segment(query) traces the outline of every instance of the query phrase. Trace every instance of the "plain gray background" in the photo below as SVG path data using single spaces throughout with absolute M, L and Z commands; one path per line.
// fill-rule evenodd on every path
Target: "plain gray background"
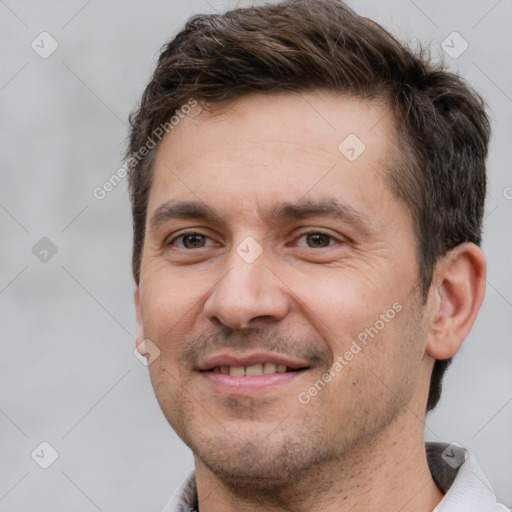
M 127 115 L 137 102 L 152 71 L 159 48 L 181 27 L 189 15 L 247 5 L 251 2 L 203 0 L 133 2 L 86 0 L 64 2 L 0 0 L 0 173 L 0 300 L 1 322 L 0 393 L 0 511 L 159 511 L 192 466 L 192 457 L 167 424 L 153 395 L 146 368 L 133 356 L 135 328 L 130 265 L 131 221 L 126 185 L 124 181 L 100 201 L 91 192 L 118 170 L 125 145 Z M 512 212 L 512 175 L 509 168 L 512 125 L 511 1 L 507 0 L 457 1 L 366 0 L 348 2 L 360 13 L 377 20 L 402 39 L 430 44 L 434 55 L 443 56 L 449 66 L 464 75 L 487 100 L 493 122 L 493 136 L 489 161 L 489 188 L 483 248 L 489 264 L 487 294 L 479 318 L 446 377 L 441 405 L 427 419 L 426 438 L 434 440 L 455 441 L 474 451 L 501 500 L 512 507 L 512 342 L 512 286 L 510 221 Z M 457 31 L 470 46 L 455 59 L 441 49 L 444 40 L 457 51 L 465 44 L 451 32 Z M 46 440 L 60 455 L 48 469 L 42 469 L 33 459 L 49 462 L 50 450 L 38 446 Z M 59 44 L 56 52 L 43 59 L 31 46 L 33 41 L 40 52 L 49 51 L 52 44 L 45 31 Z

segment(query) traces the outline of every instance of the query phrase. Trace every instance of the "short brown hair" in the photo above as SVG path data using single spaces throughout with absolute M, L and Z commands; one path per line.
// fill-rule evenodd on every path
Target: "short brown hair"
M 192 98 L 206 106 L 228 102 L 252 92 L 268 94 L 283 92 L 331 91 L 365 100 L 375 99 L 384 101 L 390 106 L 396 119 L 397 141 L 402 149 L 385 176 L 392 190 L 408 206 L 415 224 L 419 270 L 419 283 L 424 299 L 428 293 L 436 261 L 450 249 L 466 241 L 480 245 L 486 186 L 485 164 L 490 128 L 483 101 L 460 77 L 431 61 L 421 49 L 414 52 L 373 21 L 358 15 L 339 0 L 288 0 L 280 3 L 237 9 L 221 14 L 193 16 L 176 36 L 163 48 L 153 75 L 143 94 L 140 107 L 130 115 L 131 131 L 127 156 L 130 160 L 129 185 L 132 206 L 134 239 L 132 264 L 135 281 L 139 281 L 149 191 L 152 183 L 152 168 L 158 144 L 142 158 L 133 158 L 159 128 Z M 443 374 L 450 359 L 436 361 L 432 375 L 427 410 L 434 408 L 439 399 Z

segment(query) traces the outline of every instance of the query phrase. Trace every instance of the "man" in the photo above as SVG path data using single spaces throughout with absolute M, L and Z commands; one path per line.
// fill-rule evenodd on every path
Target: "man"
M 139 352 L 147 354 L 153 387 L 165 417 L 194 454 L 195 470 L 164 511 L 416 511 L 503 511 L 473 456 L 455 445 L 424 443 L 424 415 L 438 403 L 443 373 L 471 328 L 485 292 L 485 260 L 479 247 L 485 194 L 485 162 L 490 129 L 482 100 L 458 77 L 405 48 L 376 23 L 359 16 L 337 0 L 298 0 L 193 18 L 163 50 L 139 108 L 132 116 L 129 156 L 134 233 L 133 264 Z

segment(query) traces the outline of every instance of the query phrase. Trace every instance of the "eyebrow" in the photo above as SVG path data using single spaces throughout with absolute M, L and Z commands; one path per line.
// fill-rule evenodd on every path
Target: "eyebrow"
M 341 202 L 333 198 L 329 198 L 316 201 L 302 199 L 295 203 L 290 203 L 286 202 L 274 207 L 270 217 L 270 222 L 278 222 L 282 220 L 293 219 L 302 219 L 310 217 L 319 216 L 334 218 L 368 231 L 371 225 L 370 220 L 362 213 L 349 204 Z
M 151 218 L 149 224 L 151 230 L 155 230 L 161 225 L 169 221 L 177 219 L 181 219 L 185 220 L 190 219 L 207 220 L 221 222 L 222 220 L 218 214 L 214 210 L 203 203 L 194 201 L 182 201 L 170 200 L 157 208 Z
M 352 225 L 365 232 L 371 232 L 371 222 L 364 214 L 350 205 L 333 198 L 329 198 L 314 201 L 302 199 L 294 203 L 284 202 L 273 207 L 269 214 L 260 216 L 269 224 L 276 224 L 285 220 L 302 219 L 318 216 L 334 218 Z M 184 220 L 193 219 L 220 223 L 224 223 L 224 217 L 213 209 L 202 202 L 196 201 L 186 201 L 170 200 L 157 208 L 149 221 L 150 230 L 153 231 L 166 222 L 178 219 Z

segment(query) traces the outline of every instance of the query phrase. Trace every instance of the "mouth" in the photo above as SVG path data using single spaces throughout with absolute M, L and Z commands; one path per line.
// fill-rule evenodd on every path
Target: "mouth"
M 265 391 L 269 391 L 274 388 L 291 382 L 311 368 L 306 362 L 291 359 L 281 355 L 269 354 L 220 354 L 202 361 L 197 370 L 215 390 L 224 394 L 235 395 L 245 395 Z
M 274 362 L 267 362 L 262 364 L 256 364 L 248 366 L 231 366 L 225 365 L 219 366 L 215 366 L 208 371 L 215 373 L 220 373 L 224 375 L 239 377 L 249 377 L 263 375 L 270 375 L 280 373 L 295 372 L 304 370 L 308 368 L 292 368 L 285 365 L 273 363 Z

